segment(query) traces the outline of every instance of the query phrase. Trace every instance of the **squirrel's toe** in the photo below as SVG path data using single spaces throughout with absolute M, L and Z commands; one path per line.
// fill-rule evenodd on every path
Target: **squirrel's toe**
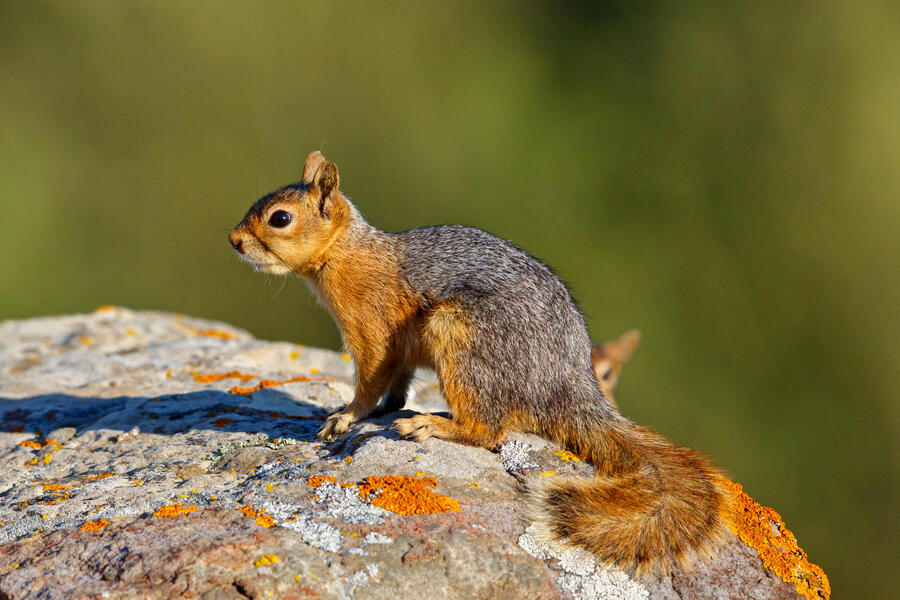
M 328 417 L 328 418 L 317 434 L 315 439 L 318 441 L 328 441 L 341 434 L 345 433 L 355 421 L 352 415 L 346 412 L 338 412 Z

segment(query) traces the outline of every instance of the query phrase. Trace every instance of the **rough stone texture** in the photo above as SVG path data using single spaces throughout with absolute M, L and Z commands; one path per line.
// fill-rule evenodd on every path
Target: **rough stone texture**
M 499 454 L 432 439 L 420 444 L 399 439 L 389 426 L 398 413 L 362 423 L 332 444 L 311 441 L 325 415 L 351 399 L 352 364 L 345 355 L 286 343 L 266 343 L 230 326 L 173 315 L 106 307 L 91 314 L 0 322 L 0 600 L 75 598 L 324 598 L 347 599 L 412 598 L 645 598 L 683 600 L 698 598 L 800 598 L 795 589 L 764 568 L 756 552 L 734 537 L 714 558 L 689 574 L 638 582 L 619 571 L 599 569 L 588 555 L 536 540 L 527 520 L 522 490 L 532 478 L 591 473 L 589 466 L 556 454 L 559 449 L 534 436 L 515 435 Z M 460 511 L 403 516 L 376 507 L 353 486 L 372 474 L 437 478 L 435 492 L 458 500 Z M 424 376 L 407 408 L 418 410 L 443 410 L 433 377 Z M 264 379 L 280 381 L 309 378 L 248 393 L 228 393 L 234 387 L 254 388 Z M 184 514 L 167 518 L 153 513 L 179 503 Z M 201 376 L 234 372 L 256 377 L 210 380 Z M 317 488 L 305 482 L 311 475 L 335 478 Z

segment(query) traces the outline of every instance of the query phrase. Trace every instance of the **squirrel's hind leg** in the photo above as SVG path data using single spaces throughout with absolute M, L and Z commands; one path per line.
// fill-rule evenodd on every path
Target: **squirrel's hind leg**
M 430 414 L 395 420 L 394 428 L 402 435 L 420 442 L 430 437 L 435 437 L 449 441 L 493 449 L 502 441 L 504 434 L 501 419 L 490 419 L 483 409 L 488 405 L 468 383 L 462 362 L 465 355 L 471 351 L 472 333 L 472 324 L 466 309 L 456 301 L 446 301 L 434 307 L 426 318 L 422 332 L 422 340 L 438 374 L 442 392 L 453 415 L 452 419 Z
M 492 449 L 496 448 L 502 441 L 504 437 L 504 432 L 476 422 L 463 422 L 433 414 L 420 414 L 411 418 L 397 419 L 394 423 L 394 427 L 401 436 L 410 438 L 418 442 L 422 442 L 430 437 L 434 437 L 448 441 Z

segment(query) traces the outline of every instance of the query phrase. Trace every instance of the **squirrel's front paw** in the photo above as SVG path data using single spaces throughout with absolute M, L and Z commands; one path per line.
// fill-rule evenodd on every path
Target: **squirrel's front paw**
M 344 411 L 340 411 L 329 416 L 319 431 L 316 436 L 316 440 L 321 441 L 325 441 L 330 440 L 339 435 L 345 433 L 356 420 L 349 412 Z

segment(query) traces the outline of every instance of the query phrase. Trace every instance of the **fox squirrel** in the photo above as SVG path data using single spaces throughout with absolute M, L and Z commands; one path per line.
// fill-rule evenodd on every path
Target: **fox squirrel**
M 625 362 L 630 358 L 640 341 L 641 335 L 639 331 L 634 329 L 626 332 L 616 339 L 599 345 L 594 345 L 591 350 L 592 367 L 599 385 L 604 394 L 613 406 L 617 406 L 613 396 L 620 372 Z
M 564 282 L 538 260 L 513 245 L 483 231 L 463 226 L 427 227 L 399 233 L 384 232 L 369 224 L 339 189 L 338 169 L 317 151 L 307 157 L 301 182 L 278 189 L 258 200 L 229 235 L 233 248 L 260 272 L 302 275 L 338 323 L 346 347 L 356 362 L 355 396 L 348 406 L 327 418 L 316 438 L 325 441 L 347 431 L 352 424 L 373 414 L 383 396 L 383 409 L 402 406 L 414 368 L 425 365 L 435 370 L 453 418 L 426 413 L 394 421 L 400 435 L 420 442 L 430 437 L 493 449 L 502 442 L 507 431 L 534 432 L 591 461 L 597 473 L 595 479 L 547 479 L 532 495 L 538 508 L 534 519 L 546 536 L 589 550 L 602 563 L 614 564 L 633 573 L 664 572 L 709 553 L 727 530 L 723 520 L 728 500 L 713 482 L 719 473 L 695 450 L 680 447 L 624 418 L 605 395 L 592 366 L 592 346 L 584 320 Z M 619 366 L 638 340 L 632 333 L 610 362 Z M 602 345 L 594 358 L 605 359 Z

